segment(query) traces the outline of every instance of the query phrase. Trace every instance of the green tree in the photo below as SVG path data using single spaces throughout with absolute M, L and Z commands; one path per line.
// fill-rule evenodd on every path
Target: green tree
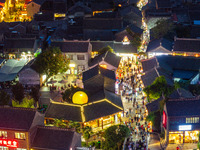
M 8 94 L 6 94 L 8 93 L 3 90 L 1 90 L 0 93 L 0 105 L 8 105 L 10 100 L 10 95 Z
M 164 76 L 160 76 L 156 78 L 152 84 L 144 88 L 143 90 L 147 96 L 148 100 L 151 101 L 152 99 L 156 99 L 155 100 L 161 97 L 162 95 L 165 100 L 175 89 L 175 87 L 173 86 L 168 85 L 166 80 Z
M 104 133 L 105 143 L 104 141 L 103 149 L 108 150 L 121 150 L 121 147 L 126 137 L 128 137 L 130 135 L 130 131 L 129 128 L 123 125 L 116 125 L 112 126 L 106 129 Z
M 92 130 L 92 128 L 88 126 L 84 126 L 86 127 L 83 127 L 81 133 L 82 131 L 83 137 L 85 140 L 87 145 L 88 141 L 93 133 Z
M 141 35 L 137 33 L 133 33 L 129 27 L 127 27 L 126 30 L 132 37 L 134 39 L 131 40 L 131 44 L 132 44 L 136 47 L 137 47 L 138 50 L 141 45 L 142 44 Z
M 54 126 L 62 128 L 67 128 L 67 123 L 65 122 L 61 119 L 54 119 L 53 122 L 54 120 L 53 124 Z
M 40 90 L 38 87 L 32 87 L 31 89 L 30 96 L 36 101 L 34 102 L 38 102 L 40 95 L 39 89 Z
M 158 39 L 163 37 L 167 35 L 168 34 L 173 33 L 174 27 L 174 25 L 172 21 L 171 20 L 161 19 L 156 22 L 156 26 L 155 27 L 150 30 L 152 30 L 152 34 L 153 38 Z
M 14 99 L 20 103 L 24 97 L 24 89 L 22 85 L 21 83 L 20 85 L 19 81 L 17 84 L 12 86 L 12 92 L 14 96 Z
M 64 93 L 62 93 L 62 96 L 63 100 L 69 103 L 72 103 L 72 98 L 75 92 L 76 93 L 78 91 L 82 91 L 87 92 L 85 90 L 79 87 L 77 87 L 71 86 L 70 88 L 66 89 Z
M 103 54 L 107 52 L 107 51 L 113 53 L 114 53 L 114 51 L 108 44 L 108 46 L 103 48 L 98 51 L 99 56 L 101 54 Z
M 151 121 L 153 125 L 155 124 L 154 119 L 155 121 L 155 117 L 156 117 L 154 112 L 150 112 L 146 118 L 146 121 L 150 122 Z
M 79 122 L 71 121 L 68 122 L 68 127 L 71 128 L 75 128 L 76 132 L 80 133 L 81 131 L 81 126 Z
M 26 98 L 23 98 L 22 102 L 17 101 L 13 100 L 12 101 L 12 106 L 15 107 L 31 108 L 36 108 L 34 107 L 34 103 L 35 103 L 33 98 L 28 97 L 24 97 Z
M 61 73 L 66 72 L 68 69 L 69 60 L 66 56 L 62 54 L 61 50 L 57 47 L 51 47 L 47 49 L 37 56 L 35 63 L 35 68 L 38 73 L 47 75 L 47 81 L 51 76 L 56 75 L 60 72 Z

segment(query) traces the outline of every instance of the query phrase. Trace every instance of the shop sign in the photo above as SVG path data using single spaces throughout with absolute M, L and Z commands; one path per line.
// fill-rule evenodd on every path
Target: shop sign
M 186 131 L 191 130 L 192 129 L 192 125 L 179 125 L 179 130 Z
M 0 139 L 0 146 L 4 146 L 12 148 L 17 148 L 18 144 L 18 142 L 14 140 Z
M 166 129 L 167 119 L 167 117 L 165 111 L 163 111 L 163 119 L 162 123 L 164 128 Z

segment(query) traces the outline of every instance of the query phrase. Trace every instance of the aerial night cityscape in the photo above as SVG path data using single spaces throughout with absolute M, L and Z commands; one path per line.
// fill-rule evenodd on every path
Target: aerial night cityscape
M 0 0 L 0 137 L 0 150 L 200 150 L 200 145 L 200 22 L 200 0 Z

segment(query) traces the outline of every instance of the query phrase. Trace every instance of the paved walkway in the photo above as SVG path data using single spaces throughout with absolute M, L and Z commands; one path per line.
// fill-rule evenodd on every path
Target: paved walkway
M 150 134 L 150 139 L 148 147 L 150 150 L 161 150 L 160 144 L 160 140 L 158 135 L 154 134 Z
M 179 146 L 180 146 L 180 150 L 192 150 L 197 149 L 197 143 L 185 143 L 181 145 L 177 144 L 168 144 L 167 148 L 165 149 L 168 150 L 176 150 L 176 147 Z

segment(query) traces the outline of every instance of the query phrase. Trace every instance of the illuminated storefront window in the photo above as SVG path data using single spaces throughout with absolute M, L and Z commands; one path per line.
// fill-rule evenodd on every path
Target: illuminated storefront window
M 15 138 L 18 139 L 25 139 L 25 133 L 15 133 Z
M 179 132 L 169 132 L 169 143 L 174 143 L 178 144 L 183 143 L 183 131 Z
M 8 147 L 0 146 L 0 150 L 8 150 Z
M 7 131 L 0 131 L 0 137 L 3 138 L 7 138 Z
M 198 140 L 199 136 L 198 138 L 199 131 L 185 131 L 185 143 L 194 143 L 198 142 Z

